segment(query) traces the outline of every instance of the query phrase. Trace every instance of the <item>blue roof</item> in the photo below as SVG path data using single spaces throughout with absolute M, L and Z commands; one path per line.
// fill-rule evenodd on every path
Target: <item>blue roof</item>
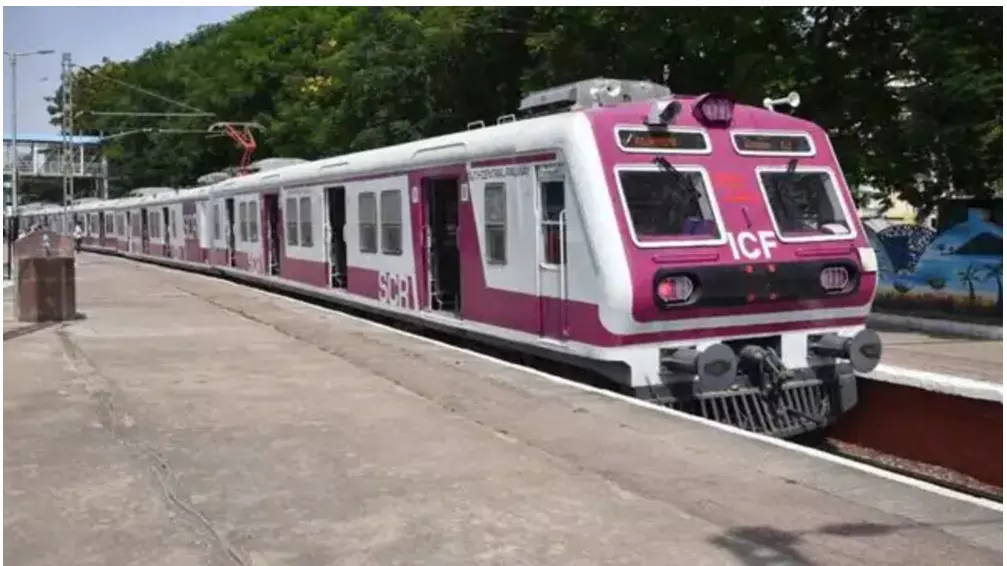
M 62 135 L 56 131 L 56 133 L 38 134 L 26 134 L 18 133 L 17 137 L 18 143 L 25 142 L 52 143 L 62 143 L 63 139 Z M 90 136 L 76 135 L 71 137 L 73 144 L 82 145 L 95 145 L 101 143 L 103 139 L 101 136 Z M 12 141 L 13 136 L 5 134 L 3 139 L 5 143 Z

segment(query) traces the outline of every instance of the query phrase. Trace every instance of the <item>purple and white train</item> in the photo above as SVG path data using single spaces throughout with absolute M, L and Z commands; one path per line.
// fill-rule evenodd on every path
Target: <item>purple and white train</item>
M 216 271 L 269 285 L 305 290 L 414 323 L 572 364 L 600 373 L 626 392 L 755 431 L 786 437 L 827 426 L 856 403 L 856 373 L 871 371 L 881 358 L 881 341 L 865 325 L 877 285 L 877 263 L 826 132 L 813 123 L 767 108 L 742 105 L 722 95 L 683 96 L 650 82 L 592 79 L 526 96 L 518 113 L 487 127 L 478 122 L 459 133 L 257 172 L 198 188 L 161 190 L 147 196 L 37 208 L 22 214 L 22 226 L 39 222 L 61 230 L 69 212 L 85 226 L 86 246 Z

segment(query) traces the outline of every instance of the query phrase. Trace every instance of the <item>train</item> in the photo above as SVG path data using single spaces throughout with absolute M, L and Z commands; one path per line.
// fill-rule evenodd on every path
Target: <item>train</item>
M 883 344 L 866 324 L 878 283 L 878 265 L 830 140 L 824 128 L 776 108 L 796 95 L 751 106 L 722 93 L 680 94 L 657 82 L 601 77 L 529 93 L 516 112 L 490 123 L 474 122 L 461 132 L 312 161 L 302 160 L 192 188 L 147 188 L 142 195 L 21 210 L 21 225 L 69 231 L 72 221 L 83 225 L 85 248 L 203 269 L 264 285 L 312 294 L 411 324 L 564 364 L 600 377 L 618 391 L 748 430 L 786 438 L 827 428 L 857 404 L 857 376 L 872 371 L 880 361 Z

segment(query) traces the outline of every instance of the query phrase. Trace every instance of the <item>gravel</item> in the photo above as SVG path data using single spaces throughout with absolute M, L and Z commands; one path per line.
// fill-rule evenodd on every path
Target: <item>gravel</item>
M 829 438 L 824 443 L 826 449 L 839 455 L 865 460 L 871 463 L 910 475 L 916 475 L 921 479 L 943 484 L 947 487 L 989 497 L 995 497 L 1002 502 L 1003 496 L 1003 487 L 985 483 L 965 474 L 943 467 L 924 463 L 894 456 L 876 450 Z

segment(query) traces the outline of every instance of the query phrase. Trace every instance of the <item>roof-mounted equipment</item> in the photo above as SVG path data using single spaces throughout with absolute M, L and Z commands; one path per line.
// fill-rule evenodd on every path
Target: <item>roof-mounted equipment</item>
M 701 124 L 708 127 L 725 127 L 729 126 L 733 118 L 733 111 L 735 103 L 731 98 L 726 95 L 717 93 L 709 93 L 701 96 L 696 99 L 693 105 L 693 114 L 696 120 Z
M 681 109 L 681 103 L 671 97 L 664 100 L 654 100 L 651 104 L 648 114 L 644 119 L 645 126 L 654 126 L 658 127 L 665 126 L 671 123 L 679 113 Z
M 775 112 L 775 106 L 783 104 L 788 104 L 792 109 L 796 109 L 800 105 L 801 99 L 799 93 L 792 91 L 786 97 L 774 99 L 767 97 L 763 100 L 763 106 L 768 110 Z
M 654 82 L 604 78 L 599 77 L 580 81 L 531 93 L 522 99 L 518 112 L 519 118 L 528 118 L 595 107 L 653 100 L 670 97 L 672 93 L 668 87 Z

